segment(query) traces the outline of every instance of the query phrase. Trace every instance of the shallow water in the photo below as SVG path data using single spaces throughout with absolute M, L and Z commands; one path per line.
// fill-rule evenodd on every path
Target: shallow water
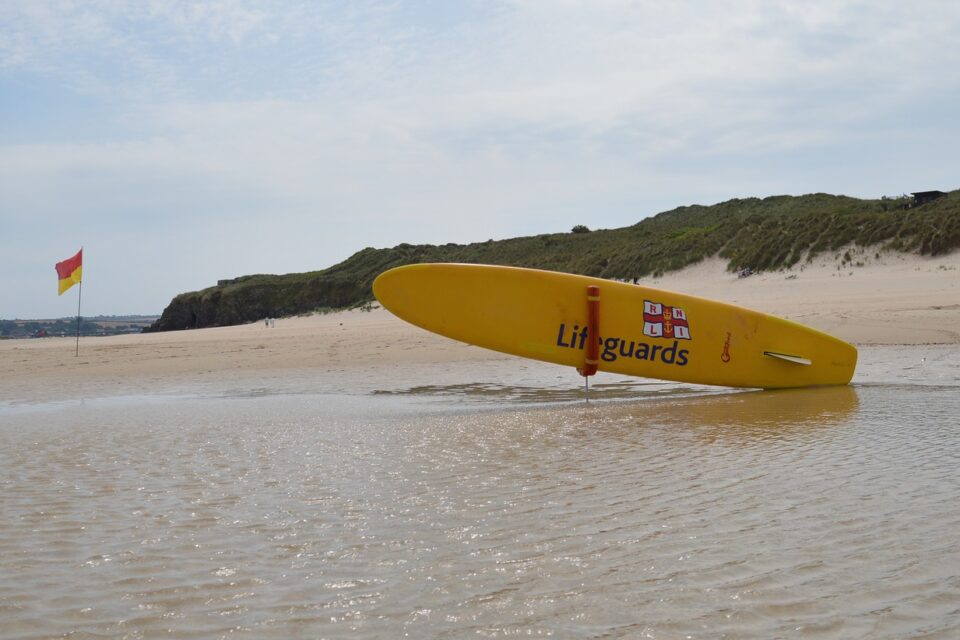
M 956 348 L 864 349 L 855 386 L 778 392 L 739 392 L 600 376 L 586 403 L 577 377 L 550 365 L 488 363 L 448 368 L 424 367 L 341 380 L 273 379 L 264 386 L 205 387 L 201 390 L 0 405 L 0 638 L 96 637 L 435 638 L 532 636 L 619 638 L 960 638 L 960 360 Z

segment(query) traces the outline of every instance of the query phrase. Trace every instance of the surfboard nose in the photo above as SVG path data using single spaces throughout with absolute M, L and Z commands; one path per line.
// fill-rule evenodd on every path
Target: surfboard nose
M 372 284 L 372 291 L 376 299 L 385 306 L 384 295 L 390 289 L 389 284 L 392 269 L 381 273 L 375 278 Z
M 396 267 L 383 272 L 376 277 L 372 285 L 373 294 L 382 305 L 395 313 L 395 309 L 397 300 L 403 297 L 405 289 L 404 281 L 407 280 L 404 276 L 412 265 Z

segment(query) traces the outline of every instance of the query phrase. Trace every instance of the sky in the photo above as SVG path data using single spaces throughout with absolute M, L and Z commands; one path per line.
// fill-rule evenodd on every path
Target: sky
M 823 192 L 867 198 L 960 188 L 960 4 L 946 0 L 711 0 L 678 2 L 610 0 L 430 0 L 412 1 L 232 0 L 0 0 L 0 319 L 75 316 L 78 287 L 58 298 L 54 265 L 84 247 L 83 315 L 159 314 L 176 294 L 246 274 L 313 271 L 330 266 L 366 247 L 473 242 L 569 230 L 580 223 L 592 229 L 624 227 L 674 207 L 746 197 Z

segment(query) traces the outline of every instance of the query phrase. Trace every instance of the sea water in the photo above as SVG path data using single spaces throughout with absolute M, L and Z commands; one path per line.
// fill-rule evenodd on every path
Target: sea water
M 512 360 L 458 365 L 403 367 L 331 378 L 301 372 L 260 384 L 159 389 L 156 394 L 75 398 L 52 403 L 0 405 L 0 634 L 1 638 L 413 638 L 512 637 L 599 638 L 960 638 L 960 353 L 956 347 L 887 348 L 864 348 L 855 384 L 847 387 L 770 392 L 725 390 L 598 375 L 587 398 L 577 375 L 553 366 Z

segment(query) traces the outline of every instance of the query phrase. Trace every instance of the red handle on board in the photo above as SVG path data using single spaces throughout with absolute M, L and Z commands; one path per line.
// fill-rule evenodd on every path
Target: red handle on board
M 600 293 L 599 286 L 591 285 L 587 287 L 587 309 L 588 313 L 587 328 L 587 337 L 585 353 L 585 359 L 583 367 L 578 369 L 579 373 L 585 377 L 592 376 L 597 372 L 599 361 L 599 327 Z

